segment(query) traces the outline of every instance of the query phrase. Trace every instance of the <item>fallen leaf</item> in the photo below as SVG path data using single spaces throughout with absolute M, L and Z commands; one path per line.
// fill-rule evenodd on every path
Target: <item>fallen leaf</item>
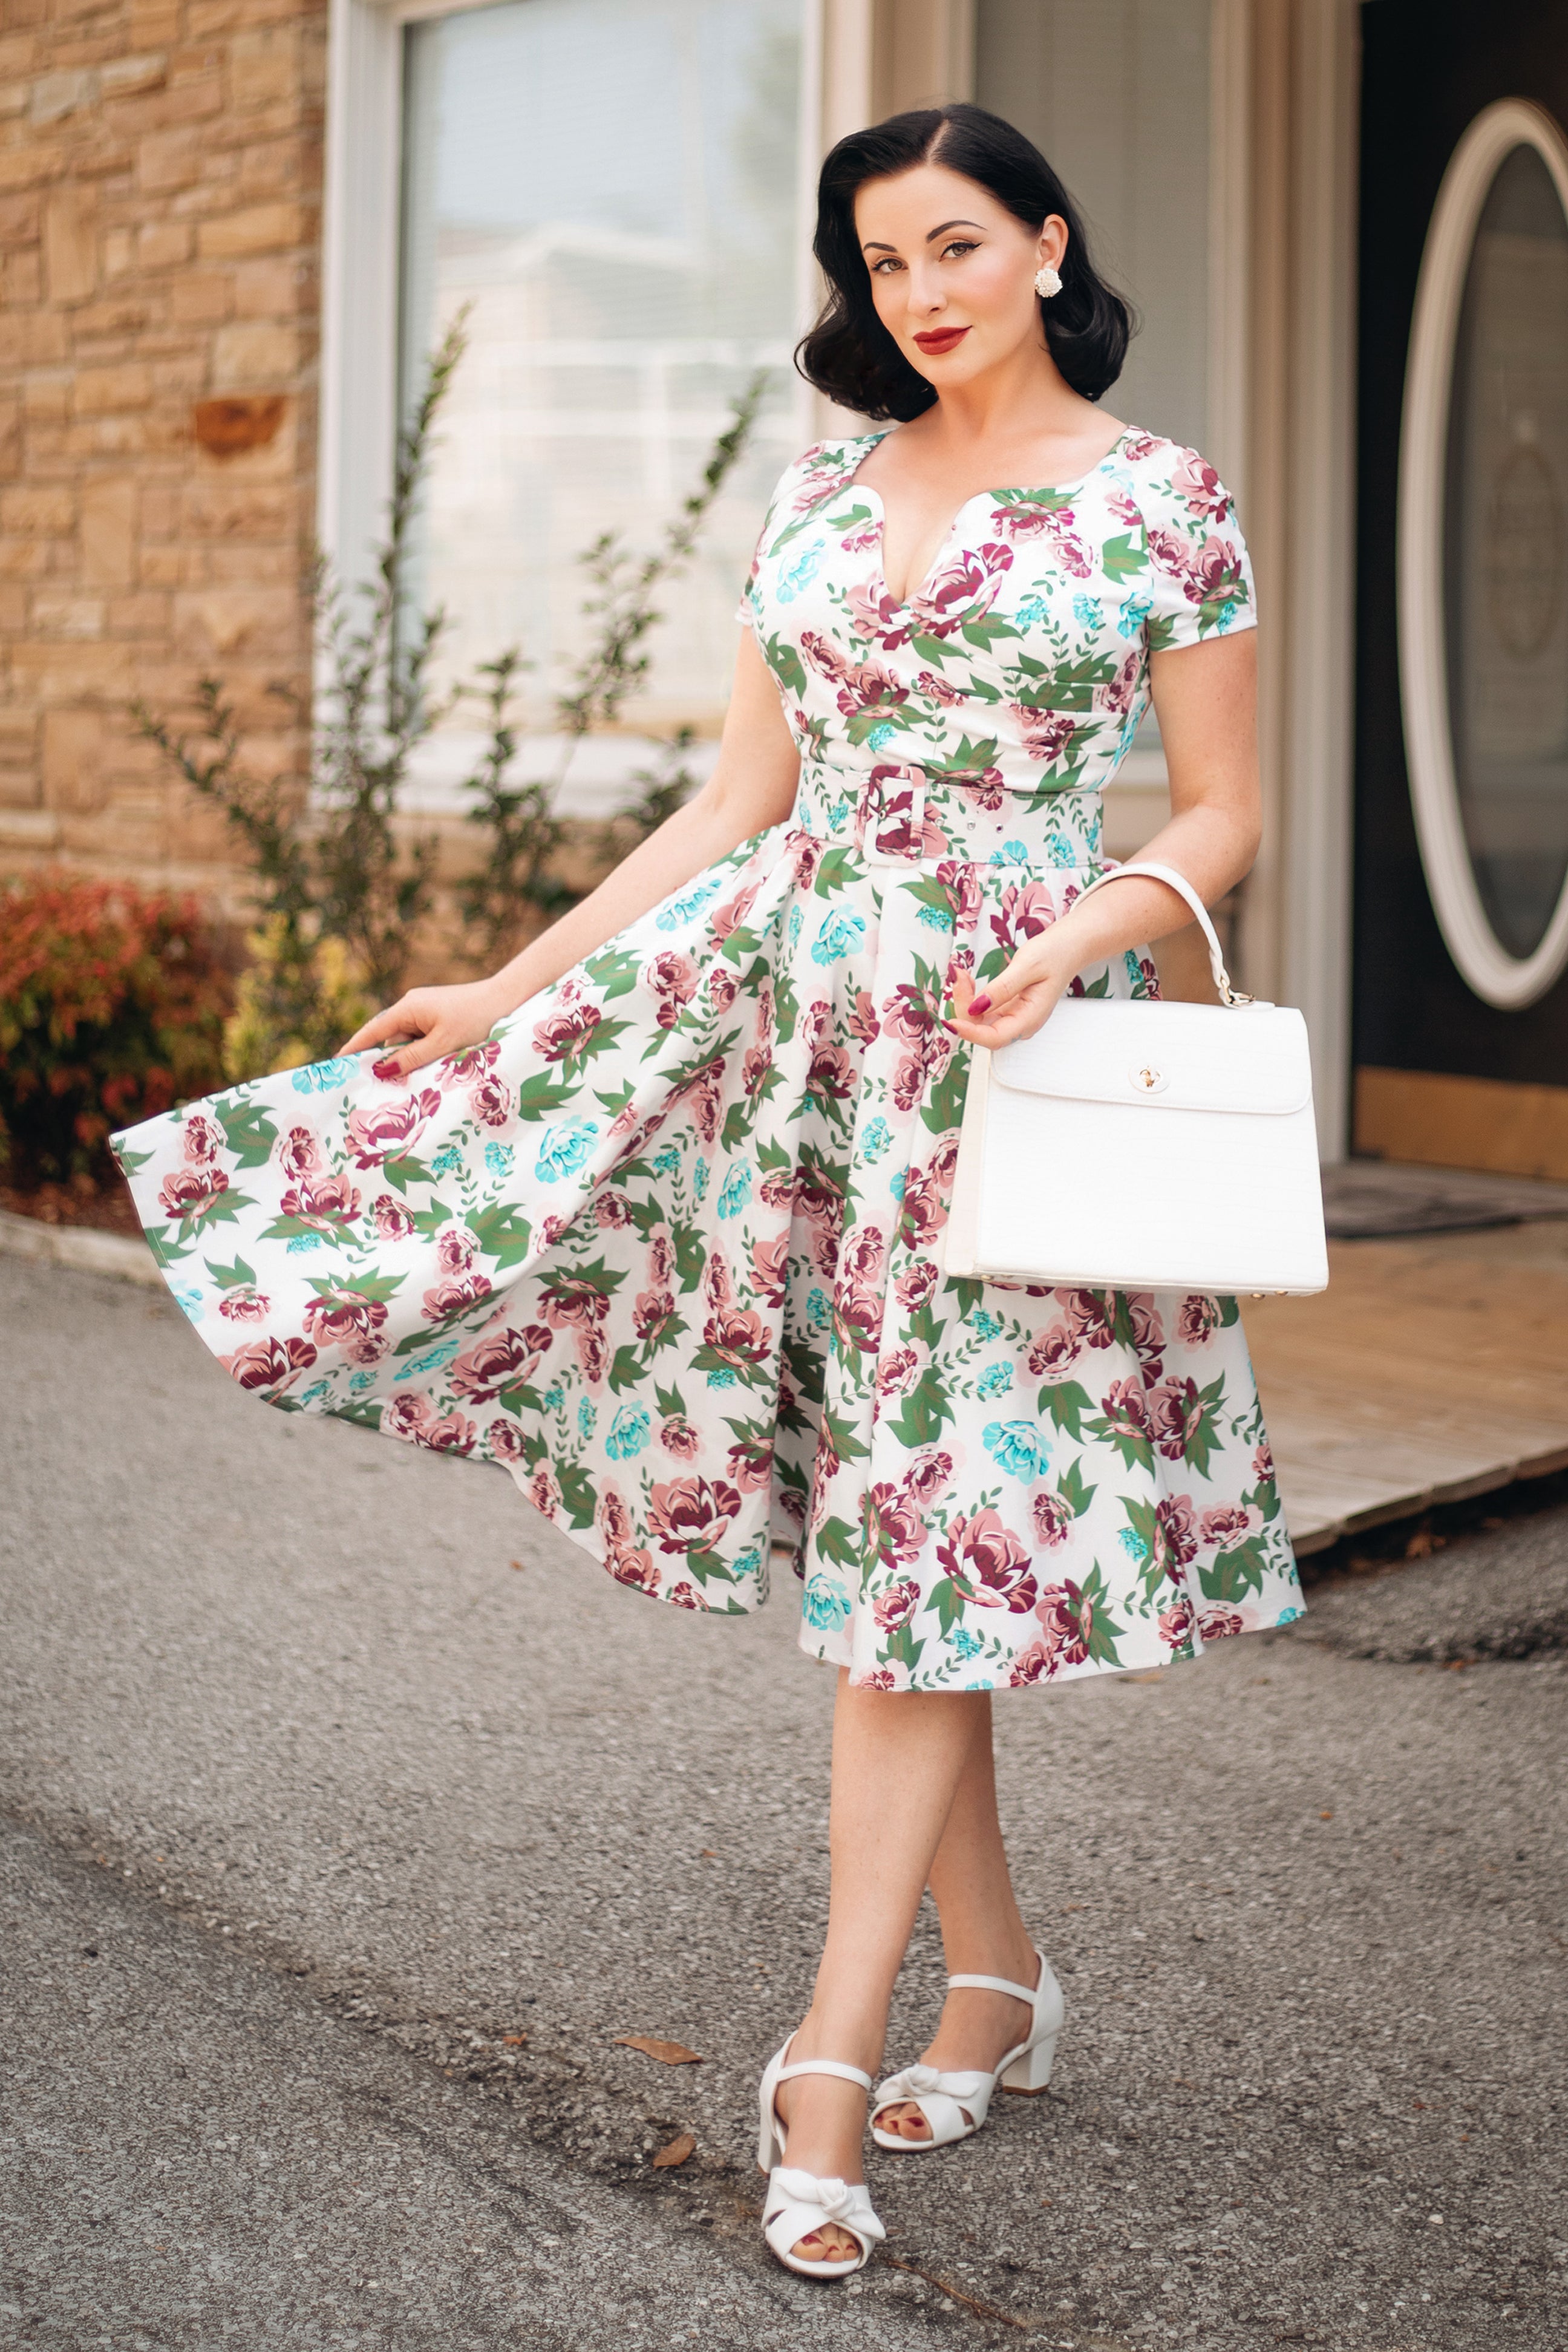
M 528 2039 L 526 2032 L 514 2032 L 506 2034 L 501 2037 L 503 2045 L 512 2047 L 523 2046 Z
M 658 2151 L 651 2159 L 654 2168 L 672 2168 L 684 2163 L 694 2152 L 696 2142 L 694 2135 L 688 2132 L 680 2135 Z
M 710 1859 L 716 1859 L 720 1858 L 716 1851 L 709 1849 L 701 1849 L 700 1853 L 699 1858 Z
M 525 1565 L 522 1561 L 516 1559 L 511 1559 L 509 1564 L 512 1570 L 521 1571 Z
M 674 2065 L 702 2062 L 700 2054 L 680 2043 L 657 2037 L 631 2035 L 613 2038 L 617 2045 L 631 2047 L 666 2064 Z
M 1321 1811 L 1319 1818 L 1327 1822 L 1334 1817 L 1331 1809 Z

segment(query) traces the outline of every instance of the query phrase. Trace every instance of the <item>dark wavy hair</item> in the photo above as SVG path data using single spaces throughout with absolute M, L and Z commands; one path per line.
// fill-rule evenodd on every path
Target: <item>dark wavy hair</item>
M 814 251 L 828 282 L 828 296 L 817 321 L 797 348 L 795 363 L 806 380 L 840 404 L 874 419 L 909 420 L 937 399 L 935 387 L 909 362 L 876 313 L 868 267 L 856 233 L 853 203 L 861 185 L 926 163 L 939 163 L 980 184 L 1032 231 L 1053 213 L 1066 220 L 1069 234 L 1059 294 L 1041 305 L 1047 347 L 1065 381 L 1089 399 L 1098 401 L 1119 376 L 1135 322 L 1128 304 L 1093 268 L 1079 210 L 1045 158 L 1024 134 L 998 116 L 971 103 L 906 111 L 840 139 L 826 158 L 820 174 Z

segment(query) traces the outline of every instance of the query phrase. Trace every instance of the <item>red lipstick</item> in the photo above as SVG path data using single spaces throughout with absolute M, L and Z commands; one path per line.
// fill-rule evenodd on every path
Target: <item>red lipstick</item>
M 952 351 L 970 331 L 967 326 L 963 326 L 918 332 L 913 339 L 922 352 L 933 355 L 940 355 Z

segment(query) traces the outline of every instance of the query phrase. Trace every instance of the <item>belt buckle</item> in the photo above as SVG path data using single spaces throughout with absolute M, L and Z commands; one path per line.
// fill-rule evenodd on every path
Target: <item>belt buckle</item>
M 886 867 L 918 864 L 922 856 L 927 784 L 923 774 L 907 782 L 908 772 L 894 772 L 899 780 L 891 792 L 879 785 L 877 790 L 878 807 L 874 813 L 868 809 L 862 824 L 862 853 L 868 866 Z

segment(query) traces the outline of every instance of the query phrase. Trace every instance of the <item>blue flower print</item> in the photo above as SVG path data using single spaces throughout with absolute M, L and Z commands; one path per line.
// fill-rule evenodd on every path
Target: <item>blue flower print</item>
M 360 1370 L 352 1375 L 349 1383 L 350 1391 L 354 1393 L 362 1393 L 366 1390 L 374 1387 L 376 1376 L 374 1372 L 370 1370 Z
M 819 965 L 829 966 L 859 948 L 865 940 L 867 926 L 864 918 L 849 909 L 840 909 L 826 916 L 810 950 L 811 960 Z
M 656 927 L 664 931 L 675 930 L 692 921 L 695 918 L 724 885 L 728 877 L 724 873 L 718 873 L 700 881 L 660 910 L 656 917 Z
M 1129 596 L 1117 614 L 1117 632 L 1123 639 L 1130 640 L 1139 636 L 1152 609 L 1152 600 L 1145 594 L 1139 593 Z
M 1104 623 L 1101 607 L 1098 600 L 1081 592 L 1073 598 L 1072 610 L 1075 617 L 1084 628 L 1099 632 Z
M 740 1214 L 751 1199 L 752 1180 L 752 1170 L 748 1163 L 742 1162 L 735 1167 L 724 1184 L 717 1203 L 719 1217 L 723 1220 L 732 1219 Z
M 1057 835 L 1049 839 L 1047 845 L 1047 862 L 1055 868 L 1076 868 L 1082 861 L 1084 853 L 1077 844 L 1064 836 Z
M 641 1452 L 648 1444 L 651 1426 L 650 1415 L 644 1407 L 628 1403 L 621 1406 L 616 1414 L 605 1441 L 606 1453 L 615 1460 L 627 1460 Z
M 455 1144 L 447 1144 L 437 1156 L 431 1163 L 432 1174 L 438 1177 L 461 1172 L 463 1166 L 462 1153 Z
M 1141 1564 L 1151 1556 L 1151 1549 L 1145 1538 L 1131 1527 L 1124 1527 L 1118 1531 L 1118 1544 L 1133 1560 Z
M 579 1171 L 591 1157 L 599 1133 L 598 1123 L 592 1120 L 574 1120 L 546 1128 L 541 1139 L 534 1174 L 542 1181 L 554 1182 Z
M 798 943 L 803 927 L 803 914 L 802 909 L 798 904 L 791 908 L 786 929 L 788 945 L 793 950 Z
M 584 1397 L 579 1401 L 577 1418 L 578 1426 L 581 1436 L 586 1442 L 593 1434 L 598 1420 L 597 1410 L 589 1399 Z
M 901 1204 L 905 1195 L 908 1175 L 908 1170 L 900 1170 L 892 1174 L 889 1180 L 889 1189 L 894 1200 Z
M 868 730 L 866 740 L 868 747 L 874 751 L 879 751 L 894 740 L 897 730 L 891 723 L 880 720 Z
M 1011 1363 L 1004 1360 L 990 1366 L 978 1381 L 976 1394 L 983 1398 L 991 1398 L 1006 1393 L 1014 1385 L 1014 1369 Z
M 833 1633 L 847 1622 L 850 1612 L 850 1602 L 839 1586 L 819 1572 L 806 1580 L 802 1595 L 802 1613 L 806 1622 L 816 1630 Z
M 674 1174 L 679 1171 L 680 1162 L 679 1150 L 672 1145 L 666 1143 L 656 1155 L 651 1164 L 655 1172 L 661 1174 Z
M 546 1409 L 552 1412 L 561 1410 L 564 1402 L 564 1392 L 560 1383 L 553 1383 L 543 1392 L 542 1401 Z
M 354 1073 L 354 1063 L 352 1058 L 338 1056 L 294 1070 L 289 1074 L 292 1087 L 302 1094 L 329 1092 L 346 1082 Z
M 306 1254 L 321 1246 L 323 1237 L 318 1233 L 313 1232 L 291 1237 L 287 1245 L 288 1254 L 294 1255 Z
M 974 1329 L 982 1339 L 988 1341 L 999 1337 L 1003 1327 L 1001 1319 L 988 1310 L 977 1309 L 969 1318 Z
M 510 1172 L 515 1156 L 514 1148 L 491 1139 L 486 1143 L 484 1153 L 485 1165 L 491 1174 L 499 1178 L 504 1178 Z
M 983 1444 L 1005 1472 L 1027 1482 L 1040 1475 L 1047 1460 L 1047 1449 L 1042 1434 L 1036 1423 L 1020 1421 L 1006 1423 L 992 1423 L 983 1431 Z
M 818 541 L 807 548 L 791 567 L 778 575 L 775 584 L 775 592 L 781 603 L 791 603 L 814 580 L 820 567 L 826 547 L 826 541 Z
M 868 1123 L 863 1139 L 863 1149 L 866 1159 L 873 1162 L 879 1160 L 890 1145 L 891 1132 L 885 1119 L 879 1116 Z
M 952 1647 L 961 1660 L 967 1662 L 980 1654 L 984 1646 L 982 1639 L 968 1628 L 959 1628 L 952 1636 Z
M 1038 625 L 1050 618 L 1050 606 L 1047 601 L 1039 595 L 1031 593 L 1021 601 L 1016 608 L 1016 621 L 1026 627 Z
M 808 1328 L 816 1332 L 824 1332 L 829 1328 L 831 1320 L 831 1306 L 826 1294 L 819 1287 L 816 1287 L 809 1294 L 806 1306 L 806 1317 Z
M 854 806 L 854 801 L 847 797 L 841 797 L 834 803 L 827 814 L 827 822 L 830 829 L 836 833 L 847 824 Z
M 191 1282 L 173 1285 L 174 1298 L 189 1320 L 194 1323 L 201 1322 L 204 1314 L 203 1297 L 200 1287 Z
M 692 1190 L 698 1202 L 701 1202 L 705 1198 L 710 1172 L 709 1160 L 700 1157 L 696 1160 L 692 1172 Z
M 318 1402 L 331 1394 L 332 1383 L 329 1379 L 321 1378 L 313 1382 L 301 1392 L 299 1400 L 301 1404 L 308 1404 Z
M 458 1337 L 453 1337 L 440 1342 L 411 1358 L 394 1375 L 395 1384 L 440 1369 L 458 1353 L 463 1342 Z
M 708 1371 L 706 1384 L 709 1389 L 727 1389 L 735 1386 L 738 1375 L 732 1368 L 722 1366 Z
M 922 905 L 917 909 L 917 919 L 924 927 L 944 933 L 952 930 L 953 920 L 951 911 L 945 908 Z

